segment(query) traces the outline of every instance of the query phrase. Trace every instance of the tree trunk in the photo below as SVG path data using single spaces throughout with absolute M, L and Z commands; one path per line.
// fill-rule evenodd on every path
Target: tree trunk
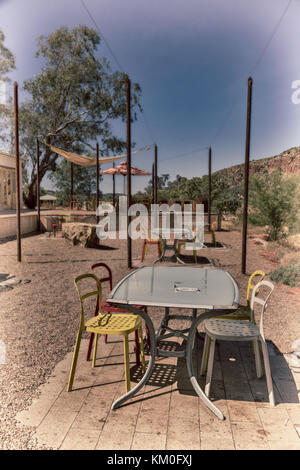
M 23 199 L 25 204 L 28 209 L 35 209 L 35 208 L 37 204 L 36 183 L 36 175 L 33 180 L 30 183 L 28 189 L 28 193 L 26 196 L 23 192 Z
M 23 199 L 25 204 L 28 209 L 35 209 L 37 202 L 37 192 L 36 188 L 37 182 L 37 175 L 33 173 L 30 183 L 28 187 L 28 195 L 23 194 Z M 50 162 L 50 157 L 53 152 L 48 148 L 47 148 L 40 163 L 40 184 L 47 171 L 56 160 L 59 155 L 55 155 Z M 49 138 L 48 143 L 50 144 Z

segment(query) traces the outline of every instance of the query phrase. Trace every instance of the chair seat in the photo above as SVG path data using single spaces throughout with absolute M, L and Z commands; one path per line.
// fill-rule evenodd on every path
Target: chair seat
M 258 326 L 250 322 L 241 321 L 237 320 L 226 320 L 216 318 L 212 318 L 204 321 L 205 332 L 211 337 L 222 340 L 237 341 L 250 340 L 259 336 L 260 332 Z
M 136 330 L 142 323 L 141 318 L 135 315 L 127 314 L 116 314 L 118 315 L 110 314 L 102 314 L 91 318 L 85 323 L 85 327 L 86 331 L 99 334 L 116 335 L 121 335 L 128 334 Z

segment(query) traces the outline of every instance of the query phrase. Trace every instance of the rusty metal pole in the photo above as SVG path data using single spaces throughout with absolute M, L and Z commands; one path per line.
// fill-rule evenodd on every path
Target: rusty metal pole
M 211 147 L 209 147 L 208 169 L 208 230 L 211 231 Z
M 71 161 L 70 172 L 70 209 L 73 210 L 73 204 L 74 186 L 74 173 L 73 164 Z
M 40 214 L 40 161 L 39 163 L 40 156 L 39 145 L 39 141 L 40 140 L 36 139 L 36 159 L 37 177 L 36 175 L 37 180 L 36 187 L 37 207 L 38 218 L 37 223 L 37 229 L 39 233 L 41 231 Z
M 126 107 L 127 115 L 127 250 L 128 264 L 128 268 L 132 268 L 132 248 L 131 237 L 128 231 L 129 226 L 131 219 L 129 216 L 129 210 L 131 202 L 131 83 L 128 77 L 127 79 L 126 91 L 127 103 L 127 109 Z
M 96 213 L 99 203 L 99 146 L 97 141 L 96 146 Z M 96 219 L 98 225 L 100 219 L 98 215 Z
M 115 208 L 115 176 L 113 173 L 113 205 Z M 113 168 L 115 168 L 115 162 L 113 162 Z
M 155 145 L 155 149 L 154 166 L 154 203 L 156 204 L 158 203 L 157 196 L 158 186 L 157 182 L 158 184 L 157 178 L 158 180 L 158 149 L 156 143 Z
M 248 195 L 249 173 L 249 164 L 250 144 L 251 122 L 252 95 L 252 79 L 250 76 L 248 79 L 247 112 L 246 134 L 245 157 L 244 182 L 244 199 L 243 222 L 242 245 L 242 261 L 241 270 L 242 274 L 246 274 L 246 268 L 247 246 L 247 232 L 248 210 Z
M 16 204 L 17 226 L 17 258 L 18 262 L 22 262 L 21 243 L 21 228 L 20 205 L 20 167 L 19 144 L 19 123 L 18 100 L 18 85 L 16 81 L 14 84 L 14 111 L 15 133 L 15 154 L 16 176 Z
M 155 190 L 154 175 L 154 162 L 152 165 L 152 204 L 156 203 L 155 202 Z

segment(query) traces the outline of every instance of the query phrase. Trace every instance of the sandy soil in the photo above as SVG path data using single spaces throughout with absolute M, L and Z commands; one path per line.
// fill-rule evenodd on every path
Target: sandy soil
M 6 348 L 6 364 L 0 365 L 0 449 L 25 449 L 36 448 L 31 439 L 32 430 L 19 426 L 15 419 L 16 413 L 26 408 L 38 394 L 37 388 L 47 380 L 54 367 L 73 347 L 79 319 L 79 304 L 73 283 L 74 276 L 90 271 L 91 264 L 102 261 L 107 262 L 112 269 L 114 284 L 128 273 L 127 260 L 126 241 L 106 241 L 100 249 L 88 249 L 70 246 L 63 238 L 48 238 L 43 233 L 25 237 L 22 242 L 23 263 L 16 262 L 16 240 L 0 241 L 0 273 L 13 274 L 22 281 L 11 289 L 0 292 L 0 340 L 4 341 Z M 272 244 L 260 244 L 253 234 L 248 243 L 247 275 L 241 275 L 241 233 L 237 231 L 217 232 L 217 240 L 225 244 L 227 248 L 213 249 L 206 249 L 199 253 L 199 263 L 210 263 L 228 271 L 233 275 L 240 285 L 242 303 L 245 303 L 246 289 L 249 274 L 258 269 L 263 269 L 268 275 L 277 264 L 277 247 Z M 294 341 L 300 338 L 299 308 L 300 304 L 299 288 L 292 288 L 276 282 L 276 287 L 265 315 L 265 334 L 267 339 L 271 340 L 282 354 L 289 352 Z M 140 260 L 142 241 L 133 241 L 133 264 L 137 267 L 141 265 Z M 145 264 L 150 264 L 157 256 L 156 247 L 150 247 Z M 150 313 L 156 326 L 163 314 L 157 309 L 152 309 Z M 192 257 L 186 257 L 187 261 L 192 261 Z

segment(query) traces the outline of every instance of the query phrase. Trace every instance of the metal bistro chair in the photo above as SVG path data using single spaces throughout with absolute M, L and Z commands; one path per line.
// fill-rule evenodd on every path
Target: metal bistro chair
M 217 222 L 216 221 L 211 224 L 211 231 L 212 243 L 215 248 L 217 244 L 216 239 L 215 231 L 217 226 Z
M 261 307 L 260 321 L 259 326 L 251 322 L 247 322 L 238 320 L 228 320 L 216 318 L 212 318 L 204 321 L 205 336 L 205 340 L 200 372 L 200 375 L 203 375 L 205 367 L 205 359 L 207 354 L 208 342 L 209 337 L 211 341 L 206 379 L 205 394 L 209 396 L 212 377 L 215 345 L 216 340 L 225 341 L 253 341 L 255 346 L 255 360 L 257 377 L 260 378 L 262 375 L 262 370 L 260 366 L 260 356 L 258 340 L 261 342 L 268 390 L 269 400 L 271 406 L 275 406 L 273 387 L 267 346 L 263 330 L 263 319 L 264 313 L 267 307 L 267 302 L 274 289 L 274 285 L 268 281 L 261 281 L 254 287 L 250 302 L 251 316 L 254 317 L 254 304 L 258 303 Z M 270 290 L 264 300 L 256 296 L 258 290 L 264 286 Z
M 59 216 L 49 216 L 50 224 L 49 237 L 51 237 L 51 233 L 53 233 L 53 236 L 56 237 L 56 232 L 62 230 L 62 218 Z
M 157 245 L 158 251 L 158 257 L 160 258 L 162 254 L 162 243 L 161 239 L 152 239 L 149 237 L 145 239 L 144 239 L 143 243 L 141 259 L 141 262 L 143 262 L 145 257 L 146 257 L 148 246 L 149 245 Z
M 129 347 L 128 335 L 134 331 L 138 331 L 139 338 L 143 372 L 145 372 L 145 360 L 143 343 L 142 322 L 141 318 L 136 315 L 128 314 L 104 314 L 99 310 L 97 315 L 85 322 L 85 314 L 83 301 L 88 297 L 95 296 L 101 300 L 101 283 L 95 274 L 84 274 L 75 278 L 74 283 L 79 296 L 81 307 L 81 313 L 80 324 L 77 336 L 67 389 L 69 393 L 72 389 L 82 335 L 85 330 L 96 335 L 92 365 L 95 368 L 97 348 L 97 340 L 99 334 L 108 335 L 122 335 L 124 343 L 125 382 L 126 388 L 126 392 L 130 391 L 130 370 Z M 77 285 L 80 280 L 89 278 L 95 280 L 97 287 L 95 291 L 90 291 L 84 294 L 81 294 Z
M 113 288 L 112 272 L 107 264 L 100 262 L 101 263 L 96 263 L 91 266 L 91 270 L 96 275 L 96 271 L 100 268 L 104 268 L 106 271 L 106 275 L 103 277 L 99 278 L 101 285 L 105 282 L 109 282 L 110 292 Z M 128 314 L 128 311 L 122 309 L 111 305 L 104 299 L 101 303 L 101 311 L 108 313 L 124 313 Z M 136 329 L 135 334 L 135 341 L 136 365 L 140 365 L 140 356 L 139 343 L 138 332 Z M 91 353 L 94 337 L 94 333 L 91 333 L 87 352 L 87 361 L 89 361 Z M 98 295 L 94 316 L 98 315 L 99 308 L 99 304 L 100 300 Z M 150 347 L 150 333 L 146 324 L 147 342 L 147 346 Z M 147 313 L 147 307 L 143 306 L 135 306 L 143 310 Z M 104 338 L 105 344 L 107 341 L 107 334 Z
M 246 298 L 246 305 L 241 305 L 233 312 L 226 315 L 221 315 L 217 317 L 218 319 L 231 320 L 239 320 L 250 321 L 255 323 L 255 318 L 251 314 L 250 299 L 251 301 L 251 293 L 255 287 L 258 282 L 261 282 L 265 277 L 265 272 L 261 270 L 257 270 L 253 272 L 249 278 L 248 282 Z M 207 367 L 208 355 L 209 355 L 210 341 L 208 337 L 208 342 L 206 355 L 205 360 L 205 371 Z M 255 285 L 252 281 L 258 276 L 257 282 Z M 259 290 L 256 291 L 258 294 Z M 254 353 L 254 346 L 253 351 Z M 261 369 L 261 362 L 260 367 Z
M 200 224 L 196 231 L 195 229 L 194 232 L 194 237 L 190 240 L 180 240 L 178 241 L 177 250 L 177 257 L 179 257 L 181 253 L 181 248 L 184 247 L 184 248 L 189 250 L 193 250 L 193 252 L 195 264 L 197 264 L 197 249 L 200 249 L 205 248 L 204 239 L 204 226 Z
M 260 270 L 255 270 L 257 271 L 253 272 L 249 278 L 248 282 L 246 298 L 246 306 L 240 305 L 237 310 L 230 314 L 222 316 L 218 316 L 218 318 L 230 319 L 237 320 L 246 320 L 250 321 L 255 322 L 255 317 L 252 318 L 251 311 L 250 300 L 251 302 L 251 291 L 256 287 L 257 283 L 263 281 L 266 275 L 264 271 Z M 256 277 L 260 277 L 255 280 L 257 281 L 254 285 L 253 281 Z M 257 294 L 258 294 L 259 290 L 256 290 Z

